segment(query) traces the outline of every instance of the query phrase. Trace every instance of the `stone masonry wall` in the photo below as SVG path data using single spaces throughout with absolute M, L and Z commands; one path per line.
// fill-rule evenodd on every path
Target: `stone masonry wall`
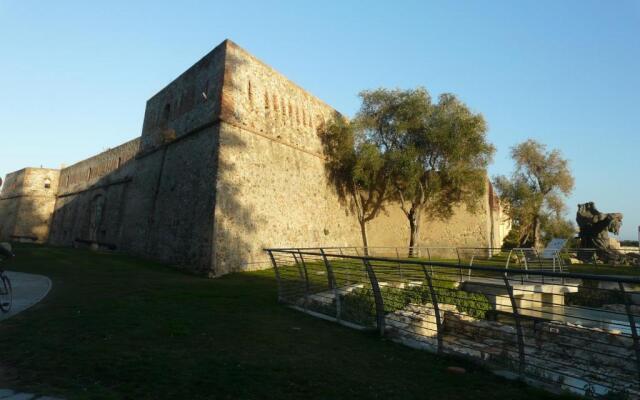
M 153 151 L 176 140 L 217 123 L 220 112 L 222 83 L 225 64 L 224 60 L 227 40 L 219 45 L 147 101 L 142 131 L 142 153 Z
M 18 214 L 19 205 L 23 192 L 23 183 L 26 169 L 23 169 L 7 174 L 3 183 L 2 190 L 0 194 L 0 240 L 9 240 L 14 233 L 16 221 Z
M 301 246 L 362 246 L 358 221 L 327 179 L 322 144 L 318 133 L 322 126 L 337 115 L 336 111 L 227 39 L 147 101 L 141 137 L 82 161 L 60 171 L 26 169 L 8 175 L 0 200 L 0 235 L 6 238 L 18 234 L 35 234 L 41 241 L 46 239 L 48 222 L 53 211 L 49 242 L 61 245 L 89 243 L 186 266 L 206 275 L 217 276 L 233 271 L 257 269 L 270 266 L 262 249 L 266 247 Z M 495 246 L 501 242 L 489 189 L 479 201 L 478 211 L 472 214 L 461 206 L 449 221 L 422 220 L 420 243 L 426 246 Z M 406 219 L 397 205 L 391 205 L 369 225 L 370 246 L 407 246 L 409 233 Z M 43 179 L 44 171 L 53 175 L 50 194 L 34 203 L 35 192 L 27 196 L 22 192 Z M 25 207 L 27 197 L 36 207 Z
M 137 138 L 74 164 L 60 171 L 60 182 L 49 242 L 59 245 L 75 245 L 88 242 L 98 242 L 113 248 L 118 248 L 120 244 L 123 212 L 127 205 L 125 194 L 134 174 L 134 159 L 139 149 L 141 139 Z
M 223 42 L 154 96 L 147 102 L 142 133 L 141 153 L 137 156 L 134 182 L 128 194 L 123 242 L 123 249 L 129 252 L 187 266 L 199 272 L 208 273 L 212 255 L 212 236 L 216 183 L 219 119 L 226 42 Z
M 0 197 L 0 240 L 36 241 L 42 242 L 47 240 L 55 201 L 55 195 L 58 188 L 59 170 L 42 168 L 26 168 L 8 175 Z
M 104 178 L 113 179 L 116 171 L 120 171 L 133 160 L 140 148 L 140 138 L 136 138 L 91 157 L 64 168 L 60 172 L 60 185 L 58 195 L 63 196 L 83 191 L 105 183 Z
M 215 254 L 214 275 L 233 271 L 266 267 L 263 248 L 287 246 L 361 246 L 362 241 L 356 217 L 339 198 L 326 176 L 322 145 L 318 132 L 320 127 L 334 117 L 337 112 L 234 44 L 229 42 L 227 53 L 221 115 L 220 145 L 215 226 Z M 491 219 L 489 215 L 489 193 L 480 199 L 477 213 L 468 212 L 464 207 L 458 207 L 455 215 L 449 221 L 423 220 L 420 241 L 425 246 L 457 246 L 486 247 L 491 245 Z M 370 246 L 407 246 L 409 234 L 408 223 L 398 206 L 392 205 L 369 225 Z
M 334 115 L 335 111 L 235 45 L 230 42 L 227 52 L 221 116 L 220 142 L 215 219 L 215 255 L 214 274 L 219 275 L 236 270 L 263 268 L 267 266 L 263 248 L 271 246 L 289 246 L 348 245 L 360 242 L 360 234 L 354 219 L 340 203 L 325 177 L 322 146 L 317 134 L 318 127 Z

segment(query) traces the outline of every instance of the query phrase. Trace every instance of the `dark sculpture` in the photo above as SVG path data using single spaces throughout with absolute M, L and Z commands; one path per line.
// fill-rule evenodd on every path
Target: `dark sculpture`
M 580 229 L 580 248 L 585 249 L 595 249 L 598 259 L 609 264 L 640 264 L 640 256 L 633 254 L 625 254 L 615 249 L 610 247 L 608 232 L 618 234 L 622 223 L 623 215 L 620 213 L 602 213 L 597 210 L 593 202 L 589 202 L 582 204 L 578 204 L 578 210 L 576 218 L 577 223 Z M 583 251 L 578 254 L 579 258 L 587 261 L 593 257 L 593 253 L 587 251 Z

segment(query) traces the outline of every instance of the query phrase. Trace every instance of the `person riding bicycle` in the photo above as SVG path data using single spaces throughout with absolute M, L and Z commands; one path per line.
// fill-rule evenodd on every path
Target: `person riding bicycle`
M 7 313 L 10 311 L 12 303 L 12 294 L 11 283 L 9 277 L 5 273 L 5 272 L 0 264 L 0 311 L 3 313 Z M 14 257 L 10 243 L 0 243 L 0 259 L 9 258 Z
M 14 257 L 14 253 L 12 252 L 12 248 L 10 244 L 5 242 L 1 243 L 0 244 L 0 256 L 4 258 L 10 258 Z

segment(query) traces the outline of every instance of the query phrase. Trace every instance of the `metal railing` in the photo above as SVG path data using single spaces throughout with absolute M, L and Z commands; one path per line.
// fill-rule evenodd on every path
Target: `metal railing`
M 506 268 L 503 264 L 485 265 L 453 263 L 412 258 L 356 255 L 344 248 L 284 249 L 267 249 L 277 280 L 279 301 L 301 311 L 357 329 L 376 330 L 379 334 L 413 347 L 471 358 L 496 369 L 509 370 L 542 384 L 580 394 L 597 395 L 620 393 L 633 397 L 640 395 L 640 342 L 637 325 L 640 308 L 640 278 Z M 461 269 L 470 270 L 469 274 L 460 273 Z
M 448 262 L 465 265 L 474 265 L 489 262 L 494 265 L 502 265 L 506 268 L 517 268 L 558 271 L 563 272 L 570 264 L 599 266 L 604 264 L 598 257 L 597 249 L 589 248 L 564 248 L 554 252 L 553 257 L 544 257 L 544 252 L 533 248 L 518 248 L 508 249 L 485 247 L 457 247 L 435 246 L 418 246 L 410 247 L 376 246 L 365 247 L 357 246 L 347 247 L 322 247 L 326 251 L 334 251 L 342 255 L 346 255 L 420 259 L 426 261 Z M 309 250 L 318 248 L 294 248 L 298 250 Z

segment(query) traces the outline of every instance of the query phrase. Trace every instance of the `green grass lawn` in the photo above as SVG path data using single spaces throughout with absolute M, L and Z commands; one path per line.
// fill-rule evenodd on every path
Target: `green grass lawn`
M 332 399 L 347 398 L 410 399 L 414 398 L 471 399 L 537 399 L 554 397 L 516 382 L 507 381 L 464 361 L 434 355 L 402 346 L 368 333 L 364 333 L 311 317 L 277 304 L 275 282 L 272 271 L 233 274 L 213 280 L 186 275 L 167 266 L 127 256 L 31 245 L 15 246 L 16 258 L 6 265 L 7 269 L 48 275 L 53 281 L 53 290 L 41 303 L 11 319 L 0 322 L 0 387 L 75 398 L 100 399 L 158 399 L 165 398 L 188 399 L 265 398 L 288 399 L 313 398 Z M 469 370 L 464 376 L 446 372 L 447 366 L 463 366 Z

